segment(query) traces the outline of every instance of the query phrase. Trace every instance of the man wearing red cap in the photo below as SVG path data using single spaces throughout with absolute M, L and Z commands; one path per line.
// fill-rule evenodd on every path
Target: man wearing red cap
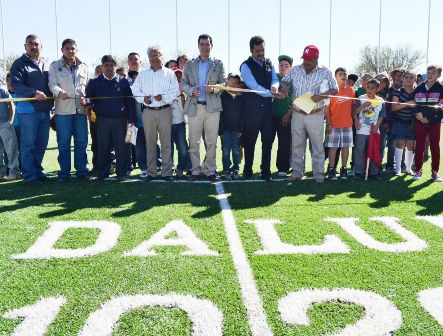
M 336 82 L 330 70 L 322 65 L 318 65 L 319 49 L 313 45 L 308 45 L 304 50 L 302 55 L 303 63 L 292 68 L 288 75 L 285 76 L 282 81 L 292 85 L 294 99 L 304 94 L 309 92 L 313 94 L 312 100 L 317 104 L 309 114 L 295 106 L 292 116 L 291 126 L 292 144 L 292 153 L 291 164 L 293 170 L 289 180 L 299 180 L 303 177 L 304 167 L 304 158 L 306 147 L 306 139 L 309 138 L 312 148 L 312 160 L 314 180 L 318 183 L 324 183 L 324 149 L 323 145 L 324 127 L 324 119 L 323 104 L 322 100 L 327 99 L 329 95 L 336 95 L 338 91 Z

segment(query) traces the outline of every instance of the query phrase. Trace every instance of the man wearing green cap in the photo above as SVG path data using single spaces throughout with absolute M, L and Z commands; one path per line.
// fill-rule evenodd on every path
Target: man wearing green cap
M 292 112 L 291 105 L 292 107 L 292 86 L 289 84 L 289 92 L 285 99 L 274 99 L 272 104 L 273 120 L 273 142 L 276 134 L 278 138 L 278 147 L 276 163 L 276 168 L 277 166 L 279 176 L 286 176 L 290 167 L 290 157 L 291 135 L 291 127 L 290 123 Z M 285 55 L 278 56 L 279 65 L 279 69 L 277 76 L 280 84 L 283 77 L 288 74 L 292 66 L 293 61 L 292 57 Z

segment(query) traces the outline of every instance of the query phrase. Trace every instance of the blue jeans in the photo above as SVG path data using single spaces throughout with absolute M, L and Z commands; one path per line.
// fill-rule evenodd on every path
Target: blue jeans
M 239 162 L 240 154 L 239 145 L 238 130 L 231 130 L 229 131 L 223 131 L 222 146 L 222 156 L 223 168 L 224 172 L 237 171 L 239 170 Z M 231 151 L 232 155 L 233 164 L 231 169 Z
M 87 155 L 86 153 L 88 141 L 88 136 L 87 119 L 86 115 L 81 114 L 62 115 L 55 114 L 56 131 L 59 155 L 58 156 L 58 160 L 60 167 L 59 177 L 64 178 L 69 178 L 71 169 L 71 137 L 74 137 L 74 165 L 77 177 L 83 177 L 87 175 Z
M 146 141 L 143 127 L 138 128 L 136 143 L 136 157 L 140 170 L 147 170 L 147 156 Z
M 43 157 L 48 144 L 50 123 L 49 112 L 36 112 L 32 113 L 19 113 L 18 116 L 21 130 L 20 135 L 20 153 L 22 164 L 22 168 L 23 178 L 28 182 L 36 180 L 39 178 L 44 176 L 42 164 Z
M 186 140 L 186 126 L 184 122 L 178 124 L 172 124 L 171 141 L 171 151 L 172 159 L 173 161 L 174 145 L 175 142 L 178 154 L 178 161 L 177 170 L 184 171 L 188 169 L 188 165 L 189 149 L 188 144 Z

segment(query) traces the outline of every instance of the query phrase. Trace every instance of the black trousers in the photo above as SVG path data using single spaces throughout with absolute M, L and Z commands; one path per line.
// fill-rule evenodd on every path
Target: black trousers
M 270 168 L 271 153 L 273 140 L 273 130 L 272 111 L 271 104 L 266 104 L 264 105 L 260 105 L 255 108 L 247 107 L 244 112 L 244 125 L 243 134 L 244 156 L 245 162 L 243 171 L 244 175 L 252 175 L 252 168 L 254 157 L 255 145 L 260 131 L 261 135 L 262 148 L 261 171 L 261 176 L 264 178 L 269 177 L 271 173 Z
M 93 170 L 96 170 L 98 165 L 97 164 L 97 149 L 98 151 L 97 142 L 97 126 L 96 122 L 90 121 L 89 122 L 89 127 L 91 139 L 91 143 L 92 159 Z
M 111 150 L 114 148 L 116 160 L 116 171 L 118 177 L 124 177 L 126 174 L 127 162 L 127 154 L 128 148 L 125 139 L 127 128 L 127 117 L 110 118 L 108 117 L 97 116 L 96 122 L 97 126 L 97 137 L 98 167 L 98 178 L 105 178 L 109 176 L 109 169 L 111 162 Z
M 280 172 L 288 172 L 290 167 L 290 161 L 291 139 L 291 127 L 290 122 L 285 126 L 281 125 L 281 117 L 273 116 L 273 138 L 272 142 L 274 142 L 275 137 L 277 134 L 278 142 L 278 146 L 276 164 L 277 170 Z

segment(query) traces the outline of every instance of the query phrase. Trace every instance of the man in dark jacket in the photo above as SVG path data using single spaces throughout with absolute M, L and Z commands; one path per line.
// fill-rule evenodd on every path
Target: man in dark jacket
M 116 74 L 116 60 L 110 55 L 106 55 L 101 58 L 103 74 L 89 82 L 86 91 L 87 97 L 91 99 L 94 111 L 96 114 L 98 154 L 98 179 L 103 180 L 109 176 L 109 169 L 111 162 L 110 152 L 114 147 L 116 158 L 116 164 L 117 180 L 122 182 L 125 178 L 126 172 L 127 147 L 125 145 L 125 140 L 128 124 L 131 126 L 135 121 L 135 103 L 130 86 L 127 79 Z M 100 97 L 116 97 L 111 99 L 100 99 Z
M 48 179 L 43 172 L 42 162 L 48 142 L 49 135 L 50 119 L 49 115 L 53 105 L 53 100 L 47 98 L 52 96 L 48 86 L 48 76 L 49 64 L 44 61 L 41 57 L 42 45 L 38 36 L 32 34 L 27 36 L 25 40 L 25 53 L 12 64 L 10 73 L 12 84 L 16 91 L 17 98 L 34 98 L 36 100 L 17 102 L 17 113 L 21 129 L 20 142 L 20 150 L 21 156 L 23 177 L 28 185 L 37 185 Z

